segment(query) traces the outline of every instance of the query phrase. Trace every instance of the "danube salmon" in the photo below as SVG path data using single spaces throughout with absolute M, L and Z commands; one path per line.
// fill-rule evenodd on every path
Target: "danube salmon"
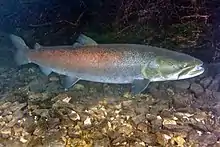
M 42 46 L 37 43 L 36 42 L 35 49 L 29 49 L 22 38 L 11 34 L 10 37 L 17 50 L 15 57 L 16 62 L 20 65 L 31 63 L 37 64 L 41 68 L 42 72 L 48 75 L 53 72 L 66 76 L 63 87 L 68 88 L 72 86 L 80 80 L 105 83 L 126 84 L 132 84 L 131 90 L 133 95 L 141 92 L 146 89 L 150 82 L 174 80 L 178 80 L 190 78 L 200 75 L 204 72 L 203 63 L 202 61 L 186 54 L 165 49 L 146 45 L 132 44 L 98 44 L 90 38 L 81 34 L 73 45 L 67 46 Z

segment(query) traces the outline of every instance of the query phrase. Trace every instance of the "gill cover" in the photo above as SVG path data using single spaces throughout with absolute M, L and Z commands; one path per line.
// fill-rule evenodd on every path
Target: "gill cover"
M 149 63 L 149 64 L 142 67 L 142 73 L 145 78 L 155 81 L 174 80 L 190 78 L 196 76 L 201 73 L 201 69 L 196 70 L 197 67 L 201 67 L 202 63 L 201 61 L 196 59 L 192 57 L 187 56 L 184 58 L 176 58 L 178 57 L 173 58 L 169 58 L 161 56 L 156 56 L 155 59 L 150 62 Z

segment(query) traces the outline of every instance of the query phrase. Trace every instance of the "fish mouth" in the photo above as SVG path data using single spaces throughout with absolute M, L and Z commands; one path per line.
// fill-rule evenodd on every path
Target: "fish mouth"
M 205 69 L 204 70 L 203 64 L 201 64 L 196 66 L 190 67 L 189 67 L 181 71 L 178 76 L 178 79 L 186 79 L 195 77 L 200 75 L 204 73 Z

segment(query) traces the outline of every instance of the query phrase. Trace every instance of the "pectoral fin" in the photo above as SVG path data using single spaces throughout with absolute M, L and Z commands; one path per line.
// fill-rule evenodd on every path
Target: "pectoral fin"
M 131 91 L 131 92 L 133 95 L 138 94 L 144 91 L 148 86 L 150 82 L 150 80 L 146 79 L 135 79 L 132 84 Z
M 63 85 L 66 89 L 67 89 L 71 87 L 77 83 L 80 79 L 76 77 L 73 77 L 67 76 L 64 78 Z

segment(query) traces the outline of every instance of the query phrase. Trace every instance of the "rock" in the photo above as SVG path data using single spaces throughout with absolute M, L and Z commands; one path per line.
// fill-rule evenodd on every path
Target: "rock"
M 30 82 L 28 86 L 29 86 L 30 91 L 35 92 L 40 92 L 38 93 L 45 91 L 46 87 L 46 83 L 44 78 L 44 80 L 42 79 L 36 79 L 38 80 L 34 80 Z
M 120 136 L 116 137 L 118 138 L 112 139 L 114 140 L 110 143 L 114 146 L 116 146 L 117 144 L 117 146 L 121 144 L 126 141 L 126 137 Z
M 176 137 L 172 137 L 170 142 L 171 142 L 172 145 L 177 145 L 179 147 L 184 147 L 185 142 L 186 142 L 184 138 L 182 137 L 184 136 L 174 136 Z
M 214 134 L 210 133 L 206 133 L 202 135 L 201 135 L 198 140 L 200 145 L 212 145 L 217 142 L 218 139 Z
M 31 140 L 28 142 L 27 146 L 33 147 L 37 146 L 35 147 L 43 147 L 42 143 L 42 139 L 41 136 L 33 136 Z
M 13 131 L 15 136 L 21 136 L 23 129 L 23 128 L 17 125 L 13 126 Z
M 49 99 L 50 98 L 48 93 L 35 93 L 31 92 L 30 94 L 29 92 L 28 98 L 29 102 L 34 103 L 32 104 L 37 104 L 41 102 Z
M 165 109 L 169 109 L 169 101 L 167 101 L 163 100 L 165 101 L 160 101 L 154 105 L 150 107 L 152 108 L 149 110 L 150 113 L 153 114 L 157 115 L 158 114 Z
M 5 102 L 7 103 L 2 103 L 4 104 L 0 105 L 0 110 L 4 110 L 10 107 L 11 104 L 12 106 L 12 103 L 10 102 Z
M 84 90 L 85 88 L 85 86 L 81 84 L 75 84 L 73 88 L 75 90 Z
M 89 127 L 92 125 L 91 118 L 89 116 L 84 120 L 83 124 L 84 122 L 84 126 Z
M 23 143 L 25 143 L 29 141 L 26 139 L 22 136 L 20 138 L 20 141 Z
M 166 99 L 169 99 L 170 97 L 167 91 L 167 89 L 157 90 L 159 89 L 151 89 L 150 94 L 155 98 L 160 99 L 164 99 L 162 100 Z
M 194 83 L 192 83 L 190 87 L 190 90 L 194 93 L 195 93 L 196 96 L 198 96 L 204 92 L 204 90 L 202 86 L 198 84 Z
M 48 127 L 52 129 L 53 127 L 53 129 L 57 127 L 59 124 L 60 126 L 60 119 L 58 118 L 49 118 L 48 121 Z
M 168 142 L 172 137 L 171 135 L 166 134 L 159 132 L 157 132 L 156 135 L 157 142 L 162 146 L 167 146 Z
M 172 112 L 170 110 L 166 109 L 162 110 L 162 112 L 160 114 L 160 116 L 164 118 L 164 117 L 167 118 L 171 118 L 172 116 Z
M 131 100 L 126 100 L 128 101 L 123 101 L 122 104 L 122 106 L 126 108 L 130 108 L 133 104 L 133 101 Z
M 213 91 L 212 94 L 213 98 L 218 102 L 220 102 L 220 92 Z
M 137 125 L 137 129 L 143 132 L 143 133 L 147 133 L 149 131 L 149 127 L 146 123 L 142 122 Z
M 219 116 L 220 116 L 220 103 L 219 103 L 215 104 L 215 105 L 211 107 L 211 109 L 213 112 L 215 114 Z
M 9 127 L 5 127 L 0 130 L 0 134 L 5 135 L 11 135 L 12 131 L 13 130 Z
M 195 130 L 193 130 L 189 132 L 188 135 L 187 139 L 191 141 L 196 142 L 199 138 L 201 136 L 202 132 Z
M 213 146 L 214 147 L 220 147 L 220 142 L 216 142 Z
M 157 119 L 157 116 L 152 114 L 146 114 L 146 116 L 145 116 L 148 121 L 151 121 Z
M 62 90 L 62 86 L 59 84 L 55 82 L 51 82 L 47 84 L 46 91 L 52 93 L 58 93 Z
M 156 131 L 160 129 L 162 126 L 162 119 L 159 115 L 157 118 L 157 119 L 151 121 L 152 129 L 152 131 Z
M 126 136 L 130 134 L 131 132 L 132 134 L 133 129 L 131 125 L 129 124 L 124 124 L 123 126 L 119 126 L 118 128 L 118 132 L 125 135 Z
M 220 81 L 220 74 L 216 74 L 214 78 L 215 80 Z
M 177 81 L 173 82 L 173 85 L 175 89 L 184 90 L 188 89 L 190 86 L 190 82 L 186 80 L 182 80 L 184 81 Z
M 70 114 L 68 114 L 69 118 L 74 121 L 76 121 L 80 120 L 80 118 L 79 114 L 75 111 L 72 110 Z
M 219 87 L 219 81 L 215 79 L 214 79 L 210 85 L 209 85 L 207 89 L 211 90 L 212 91 L 218 91 Z
M 8 126 L 12 127 L 13 126 L 17 123 L 18 123 L 18 119 L 19 120 L 23 117 L 24 113 L 18 109 L 19 110 L 16 110 L 13 114 L 13 118 L 8 124 Z
M 188 107 L 190 104 L 191 106 L 191 104 L 193 100 L 193 95 L 188 93 L 176 93 L 173 97 L 173 106 L 176 108 L 181 108 Z
M 33 109 L 33 114 L 36 115 L 47 118 L 49 117 L 49 109 L 35 109 L 34 111 Z
M 138 135 L 140 139 L 148 145 L 155 145 L 156 143 L 156 139 L 155 141 L 156 135 L 154 134 L 145 133 L 141 133 Z
M 148 113 L 149 111 L 149 107 L 146 106 L 149 104 L 144 103 L 143 105 L 139 105 L 135 108 L 135 112 L 137 115 L 144 114 Z
M 200 81 L 200 84 L 205 88 L 207 88 L 212 81 L 214 79 L 211 77 L 207 77 L 203 79 Z
M 26 118 L 23 124 L 24 128 L 25 131 L 29 133 L 33 133 L 36 127 L 36 123 L 33 121 L 35 121 L 34 118 L 29 116 L 29 117 Z
M 169 119 L 165 119 L 164 118 L 163 123 L 164 126 L 169 125 L 177 125 L 177 122 L 175 120 Z
M 37 136 L 41 136 L 40 137 L 44 136 L 46 130 L 44 130 L 46 129 L 42 127 L 38 127 L 34 130 L 33 134 Z
M 5 116 L 7 120 L 7 122 L 10 122 L 13 118 L 13 116 L 12 115 L 9 115 Z
M 54 75 L 50 74 L 52 75 L 49 75 L 49 79 L 47 79 L 51 82 L 58 82 L 60 80 L 58 76 Z
M 145 114 L 142 114 L 132 117 L 132 119 L 135 125 L 136 124 L 137 125 L 138 124 L 145 121 L 146 117 L 145 119 Z
M 10 108 L 11 111 L 13 112 L 17 110 L 20 110 L 26 106 L 27 106 L 27 103 L 21 103 L 19 104 L 18 102 L 14 102 Z
M 103 138 L 99 140 L 95 140 L 94 142 L 94 146 L 97 147 L 109 147 L 110 145 L 110 140 L 107 138 Z

